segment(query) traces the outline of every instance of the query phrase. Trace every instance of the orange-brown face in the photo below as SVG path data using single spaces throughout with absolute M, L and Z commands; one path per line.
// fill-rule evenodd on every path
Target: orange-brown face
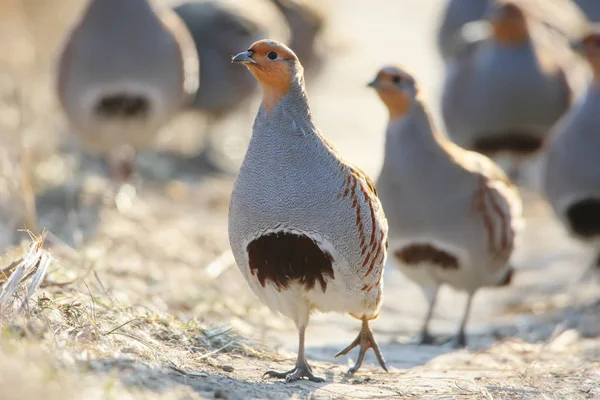
M 374 88 L 381 99 L 387 107 L 390 114 L 390 118 L 394 119 L 401 118 L 407 114 L 411 106 L 412 101 L 417 92 L 414 79 L 407 73 L 397 67 L 389 66 L 381 69 L 374 80 L 367 85 Z
M 528 36 L 528 32 L 526 20 L 522 10 L 516 5 L 508 1 L 499 1 L 495 4 L 493 4 L 488 12 L 488 18 L 492 26 L 493 35 L 496 40 L 502 43 L 509 44 L 518 44 L 524 42 Z
M 261 40 L 252 44 L 248 50 L 237 55 L 232 60 L 233 63 L 241 63 L 247 66 L 250 71 L 260 83 L 263 89 L 263 104 L 269 109 L 275 106 L 284 95 L 289 91 L 293 76 L 296 72 L 299 65 L 298 60 L 294 52 L 281 43 L 270 40 Z

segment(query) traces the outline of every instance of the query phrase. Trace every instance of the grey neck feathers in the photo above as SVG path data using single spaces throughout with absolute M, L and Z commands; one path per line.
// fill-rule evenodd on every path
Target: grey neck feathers
M 442 141 L 446 140 L 437 133 L 427 110 L 422 101 L 417 96 L 413 101 L 407 114 L 403 118 L 390 119 L 386 135 L 386 154 L 388 150 L 397 155 L 397 150 L 396 146 L 403 146 L 417 151 L 438 152 L 443 153 Z
M 271 110 L 270 114 L 262 103 L 260 107 L 255 122 L 255 126 L 258 125 L 269 128 L 273 128 L 281 134 L 290 134 L 303 136 L 309 138 L 315 139 L 320 137 L 313 122 L 304 83 L 301 67 L 297 67 L 292 75 L 292 80 L 289 90 Z M 263 134 L 272 132 L 274 129 L 255 129 L 253 134 Z
M 444 165 L 449 160 L 447 152 L 442 144 L 444 139 L 436 133 L 425 107 L 419 100 L 413 100 L 410 110 L 403 118 L 390 120 L 388 126 L 386 134 L 384 160 L 382 168 L 382 176 L 395 177 L 390 179 L 399 179 L 405 173 L 411 174 L 425 171 L 436 165 Z

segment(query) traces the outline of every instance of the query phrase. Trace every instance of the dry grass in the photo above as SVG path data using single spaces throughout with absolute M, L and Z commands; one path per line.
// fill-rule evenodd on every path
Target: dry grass
M 133 396 L 138 392 L 149 398 L 161 398 L 160 392 L 169 392 L 171 396 L 180 391 L 192 399 L 193 390 L 179 388 L 178 378 L 197 379 L 208 376 L 204 371 L 210 369 L 215 357 L 223 353 L 237 354 L 246 357 L 260 357 L 263 352 L 254 348 L 226 326 L 210 326 L 194 319 L 183 321 L 171 315 L 121 303 L 112 296 L 100 280 L 96 271 L 79 267 L 80 258 L 70 259 L 57 248 L 61 261 L 55 260 L 42 247 L 43 241 L 37 238 L 26 248 L 15 249 L 5 259 L 15 258 L 2 271 L 0 291 L 1 332 L 0 339 L 1 381 L 5 380 L 18 390 L 11 393 L 14 399 L 36 398 L 48 386 L 52 389 L 48 393 L 49 398 L 80 398 L 80 388 L 86 387 L 86 398 L 105 398 L 108 394 Z M 21 371 L 19 378 L 14 380 L 15 371 Z

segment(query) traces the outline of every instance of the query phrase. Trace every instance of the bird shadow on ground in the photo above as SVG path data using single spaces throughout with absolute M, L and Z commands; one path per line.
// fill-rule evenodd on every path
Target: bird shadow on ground
M 439 356 L 454 351 L 450 347 L 444 346 L 420 346 L 411 344 L 389 343 L 380 343 L 380 348 L 386 361 L 388 368 L 407 369 L 426 364 L 433 359 Z M 358 353 L 356 349 L 347 355 L 339 358 L 334 358 L 334 356 L 340 349 L 346 346 L 341 344 L 339 345 L 330 345 L 318 347 L 311 347 L 307 348 L 307 352 L 309 359 L 330 362 L 348 367 L 352 366 Z M 369 350 L 365 357 L 364 366 L 370 369 L 374 369 L 381 368 L 373 352 Z
M 282 380 L 261 380 L 262 372 L 259 371 L 268 363 L 261 361 L 253 361 L 239 357 L 240 366 L 236 364 L 236 372 L 233 372 L 234 368 L 230 366 L 232 373 L 211 371 L 205 364 L 198 367 L 202 372 L 188 372 L 175 368 L 149 366 L 142 362 L 129 359 L 107 357 L 95 360 L 87 366 L 94 372 L 111 376 L 120 380 L 124 385 L 132 387 L 142 387 L 158 393 L 170 391 L 177 386 L 187 386 L 204 398 L 210 398 L 234 400 L 252 398 L 285 398 L 310 399 L 315 390 L 325 387 L 334 381 L 334 372 L 330 370 L 324 374 L 325 383 L 316 383 L 305 380 L 285 384 Z M 257 377 L 249 379 L 239 375 L 238 371 L 243 371 Z
M 595 338 L 600 336 L 600 300 L 592 295 L 598 288 L 590 285 L 580 293 L 580 300 L 574 304 L 548 306 L 543 310 L 535 310 L 539 305 L 534 302 L 519 304 L 519 309 L 506 308 L 507 318 L 503 321 L 473 329 L 467 333 L 468 351 L 486 351 L 502 342 L 516 340 L 532 344 L 549 344 L 566 331 L 575 331 L 580 338 Z M 406 339 L 414 336 L 415 332 L 404 330 L 380 328 L 374 331 L 379 340 L 380 347 L 389 368 L 408 369 L 426 364 L 437 357 L 460 350 L 452 348 L 453 334 L 436 334 L 437 345 L 417 345 L 413 339 Z M 346 345 L 342 343 L 337 345 L 314 346 L 307 348 L 308 359 L 331 362 L 350 367 L 356 359 L 357 350 L 352 351 L 348 356 L 334 359 L 334 354 Z M 372 351 L 368 351 L 365 360 L 365 365 L 369 368 L 380 368 Z
M 89 193 L 84 190 L 83 186 L 76 182 L 69 181 L 59 186 L 52 187 L 42 191 L 36 195 L 36 209 L 39 228 L 51 233 L 64 243 L 71 247 L 77 247 L 96 233 L 98 229 L 101 209 L 103 205 L 102 196 L 98 193 Z

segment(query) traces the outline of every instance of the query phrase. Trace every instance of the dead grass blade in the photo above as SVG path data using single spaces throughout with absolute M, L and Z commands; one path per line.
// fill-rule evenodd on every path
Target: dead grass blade
M 10 265 L 2 270 L 2 276 L 0 276 L 0 316 L 7 317 L 7 311 L 17 309 L 20 311 L 27 305 L 43 281 L 52 262 L 52 256 L 42 248 L 44 237 L 33 239 L 33 241 L 23 255 L 10 263 Z M 19 305 L 17 303 L 19 293 L 24 293 Z

